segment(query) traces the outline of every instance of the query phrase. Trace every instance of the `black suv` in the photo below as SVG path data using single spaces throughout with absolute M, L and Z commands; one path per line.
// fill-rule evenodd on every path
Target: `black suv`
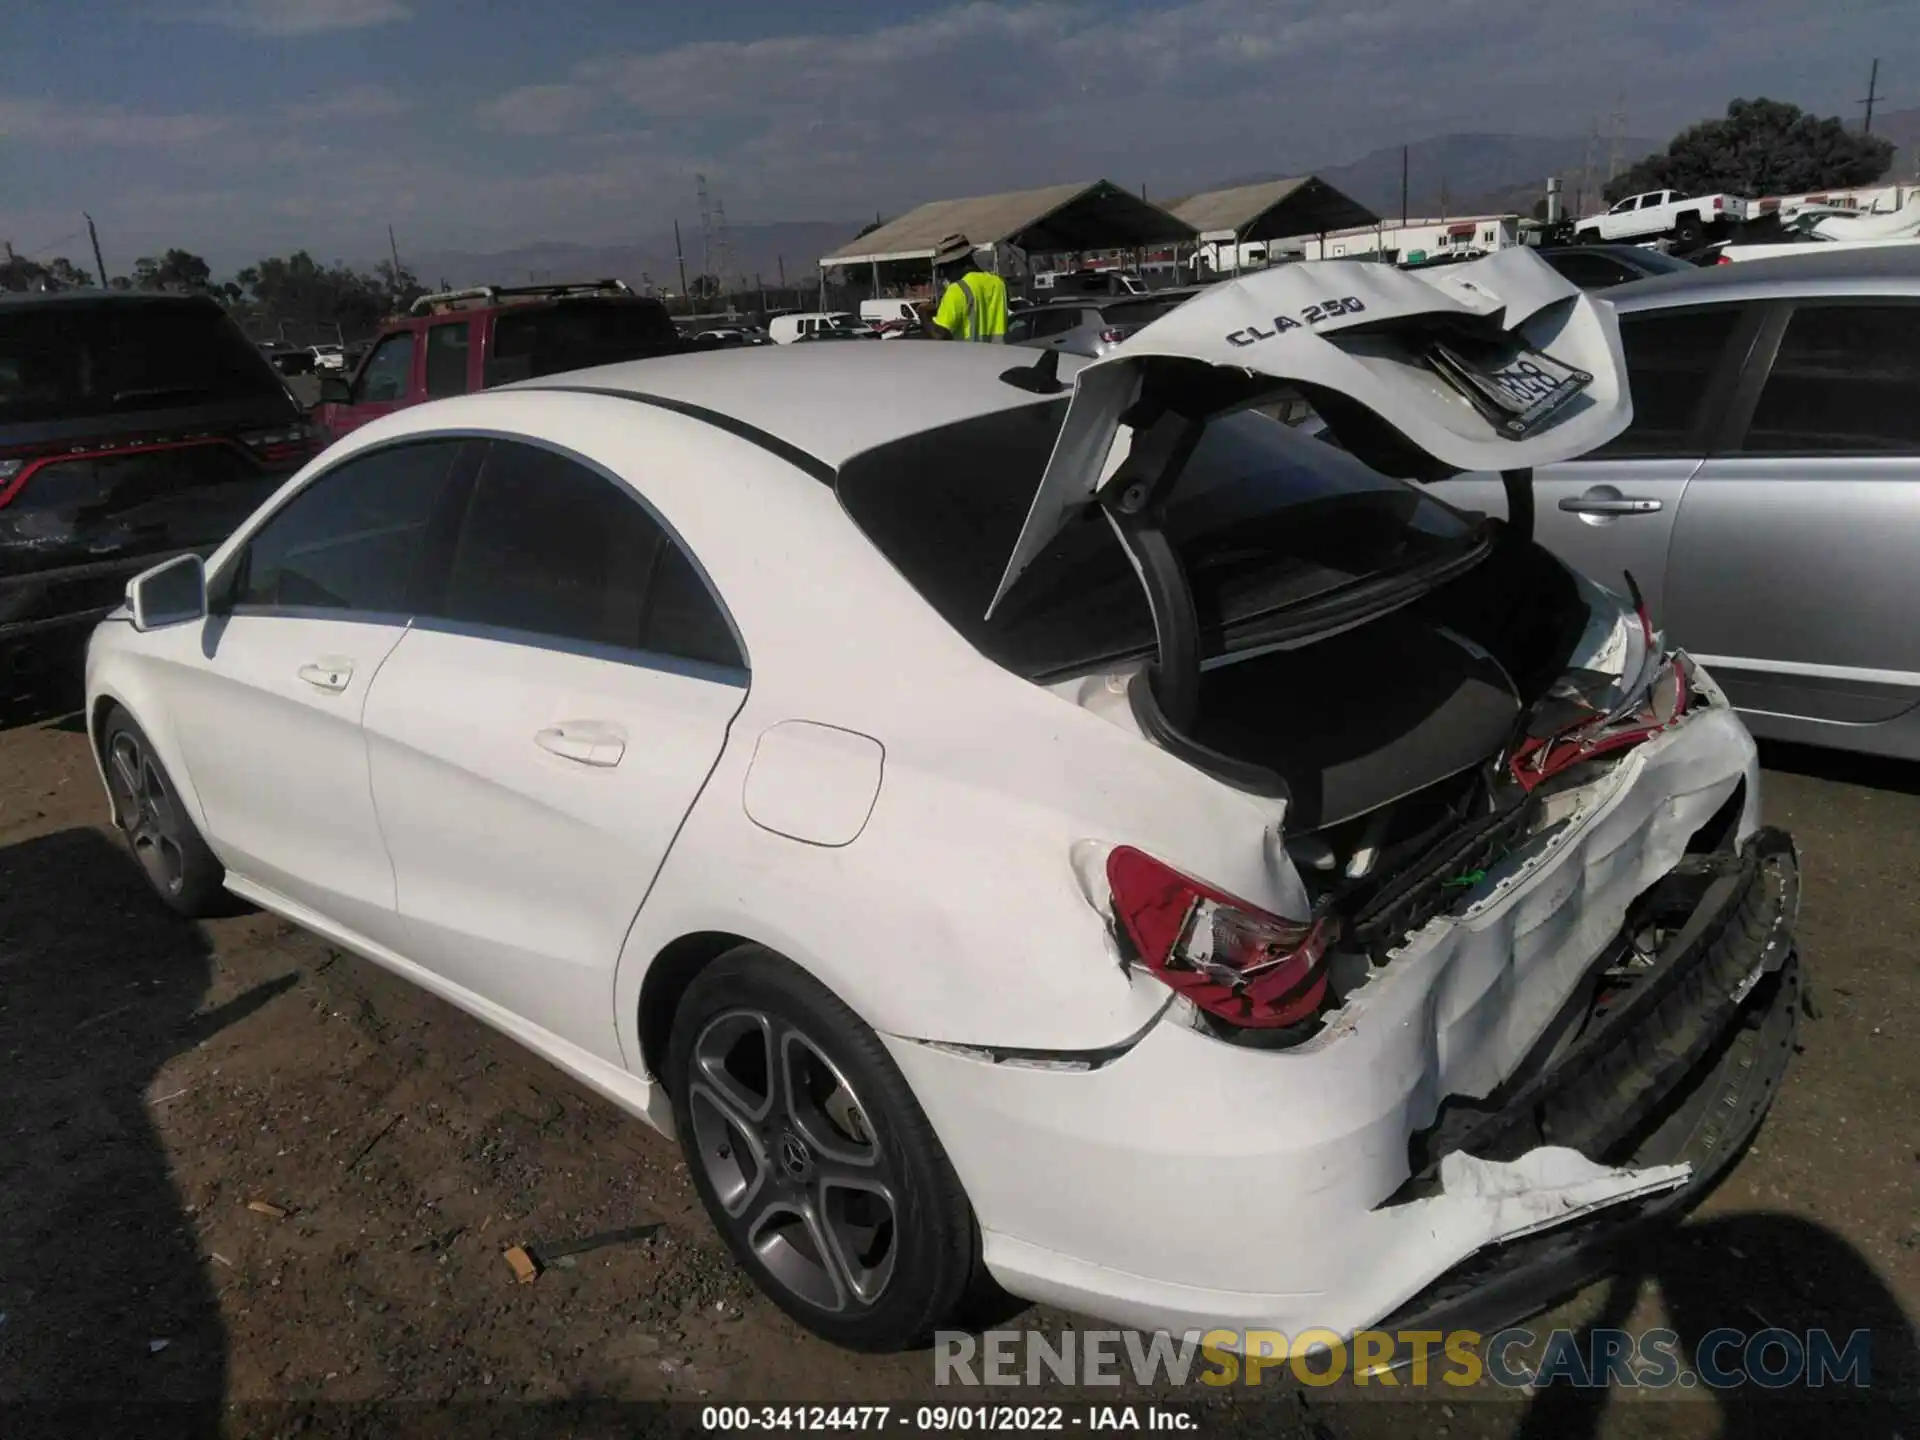
M 72 291 L 0 297 L 0 652 L 28 637 L 95 620 L 121 603 L 127 579 L 150 566 L 189 551 L 206 554 L 317 449 L 314 436 L 281 379 L 216 302 L 206 297 Z

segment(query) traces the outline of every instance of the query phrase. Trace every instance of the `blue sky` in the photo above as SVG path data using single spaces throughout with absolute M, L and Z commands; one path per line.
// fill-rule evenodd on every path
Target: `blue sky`
M 615 241 L 695 218 L 694 174 L 704 172 L 734 221 L 844 219 L 934 198 L 1099 176 L 1165 193 L 1229 175 L 1330 165 L 1399 141 L 1473 129 L 1576 136 L 1624 95 L 1631 133 L 1661 136 L 1741 95 L 1764 93 L 1851 118 L 1876 54 L 1888 108 L 1920 105 L 1920 43 L 1911 0 L 1585 0 L 1011 0 L 659 3 L 609 0 L 61 0 L 6 0 L 0 22 L 0 235 L 25 254 L 82 256 L 81 209 L 98 220 L 112 271 L 171 243 L 204 253 L 221 269 L 294 248 L 365 261 L 383 252 L 389 220 L 407 247 L 490 250 L 538 240 Z

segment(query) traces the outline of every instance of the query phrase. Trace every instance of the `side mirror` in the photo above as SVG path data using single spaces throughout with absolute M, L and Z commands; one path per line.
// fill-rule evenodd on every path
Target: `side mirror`
M 335 373 L 325 373 L 320 376 L 320 403 L 346 404 L 351 403 L 351 383 L 347 378 Z
M 189 554 L 166 562 L 141 573 L 127 583 L 126 596 L 135 629 L 143 632 L 204 618 L 208 611 L 205 567 L 201 556 Z

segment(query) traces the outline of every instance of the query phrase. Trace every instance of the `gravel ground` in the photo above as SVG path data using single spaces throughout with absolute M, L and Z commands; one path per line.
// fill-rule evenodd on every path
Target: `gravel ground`
M 82 732 L 70 715 L 72 675 L 10 675 L 0 712 L 0 1399 L 54 1432 L 76 1428 L 44 1405 L 192 1401 L 126 1433 L 421 1432 L 630 1431 L 636 1420 L 699 1429 L 699 1403 L 1035 1401 L 1034 1393 L 934 1391 L 929 1356 L 855 1357 L 812 1340 L 754 1293 L 704 1219 L 673 1146 L 451 1007 L 271 917 L 255 914 L 194 926 L 164 916 L 110 829 Z M 1692 1340 L 1716 1326 L 1875 1329 L 1872 1390 L 1814 1397 L 1742 1391 L 1459 1393 L 1426 1400 L 1286 1383 L 1205 1395 L 1204 1431 L 1324 1437 L 1402 1434 L 1596 1436 L 1920 1433 L 1913 1316 L 1920 1310 L 1920 1001 L 1912 952 L 1920 927 L 1920 769 L 1799 751 L 1770 752 L 1767 817 L 1794 830 L 1806 858 L 1802 937 L 1821 1011 L 1757 1144 L 1691 1223 L 1640 1254 L 1636 1268 L 1535 1324 L 1668 1324 Z M 516 1284 L 502 1252 L 651 1226 Z M 695 1402 L 672 1417 L 596 1407 L 634 1399 Z M 1081 1406 L 1139 1397 L 1063 1394 L 1069 1428 L 1087 1428 Z M 1069 1317 L 1029 1310 L 1010 1323 L 1058 1331 Z

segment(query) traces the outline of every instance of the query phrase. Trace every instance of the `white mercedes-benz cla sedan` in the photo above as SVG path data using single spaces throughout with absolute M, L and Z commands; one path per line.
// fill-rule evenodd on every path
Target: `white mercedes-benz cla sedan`
M 1710 679 L 1617 595 L 1569 572 L 1529 539 L 1528 468 L 1599 445 L 1630 417 L 1612 312 L 1519 252 L 1424 275 L 1364 265 L 1296 265 L 1209 290 L 1094 364 L 982 345 L 780 347 L 691 355 L 583 371 L 410 409 L 360 429 L 307 466 L 206 560 L 188 555 L 143 574 L 90 642 L 87 723 L 115 818 L 161 899 L 187 916 L 211 913 L 230 891 L 443 995 L 678 1140 L 713 1222 L 765 1292 L 816 1333 L 864 1349 L 919 1344 L 990 1286 L 1136 1326 L 1183 1330 L 1479 1324 L 1527 1313 L 1594 1270 L 1620 1236 L 1699 1199 L 1758 1125 L 1787 1058 L 1800 992 L 1793 846 L 1760 823 L 1754 746 Z M 1495 522 L 1434 501 L 1419 482 L 1468 469 L 1506 473 L 1510 519 Z M 1329 436 L 1310 440 L 1260 411 L 1278 394 L 1310 400 Z

